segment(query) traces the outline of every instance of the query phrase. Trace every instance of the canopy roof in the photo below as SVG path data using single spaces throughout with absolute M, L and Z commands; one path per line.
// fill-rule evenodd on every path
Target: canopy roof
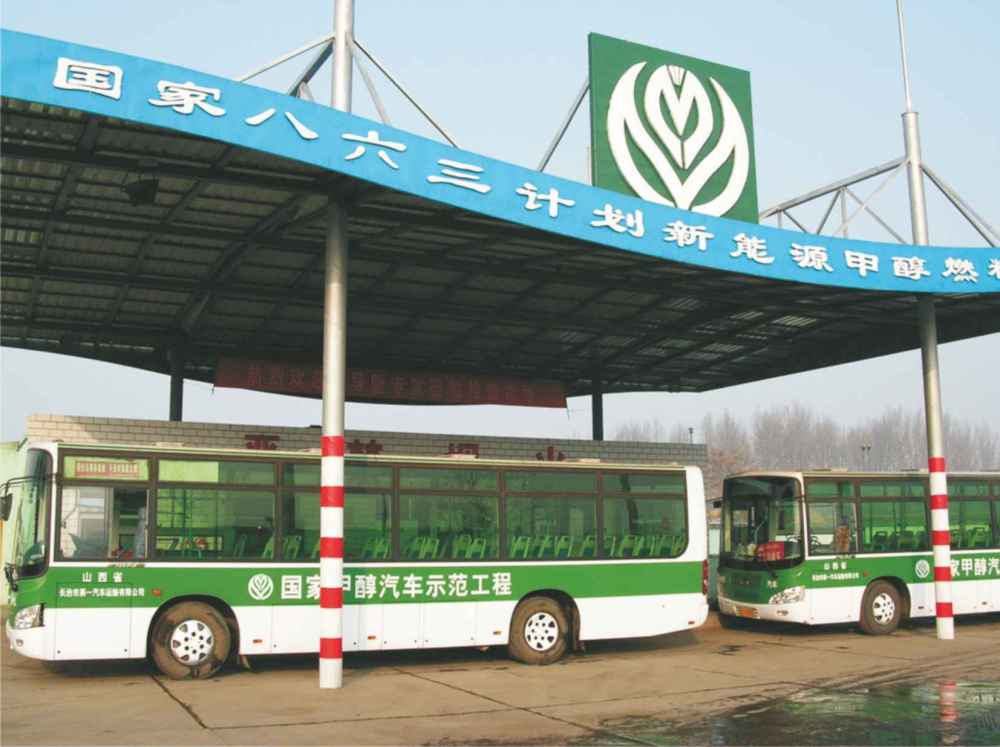
M 321 348 L 326 207 L 331 195 L 349 206 L 348 366 L 562 381 L 569 395 L 588 393 L 597 374 L 605 391 L 702 391 L 916 348 L 916 296 L 894 280 L 869 281 L 854 274 L 792 272 L 782 241 L 816 242 L 818 237 L 686 213 L 487 159 L 280 94 L 145 60 L 4 31 L 2 122 L 2 345 L 106 360 L 155 371 L 168 371 L 167 350 L 185 346 L 185 377 L 211 381 L 219 357 L 318 361 Z M 984 272 L 997 250 L 917 248 L 849 242 L 860 251 L 908 253 L 977 258 L 980 281 L 953 287 L 934 277 L 940 340 L 948 341 L 1000 331 L 1000 281 Z M 728 259 L 729 250 L 673 252 L 662 240 L 662 227 L 673 218 L 704 224 L 721 240 L 739 230 L 759 232 L 781 261 L 767 267 Z M 52 85 L 58 57 L 116 65 L 141 83 L 117 98 Z M 227 118 L 145 104 L 157 95 L 156 81 L 192 81 L 221 90 Z M 483 167 L 500 199 L 479 206 L 475 192 L 430 181 L 442 158 Z M 541 192 L 553 187 L 576 200 L 578 217 L 566 225 L 540 211 L 527 212 L 513 187 L 532 179 Z M 627 211 L 644 210 L 647 236 L 633 247 L 628 235 L 586 229 L 593 210 L 611 200 Z M 345 160 L 360 141 L 327 133 L 335 125 L 343 131 L 406 146 L 382 152 L 400 165 L 419 154 L 433 166 L 416 175 L 388 167 L 370 142 L 363 157 Z M 122 186 L 157 180 L 152 204 L 134 204 Z M 279 113 L 257 126 L 248 122 L 269 108 Z M 821 237 L 833 256 L 839 240 Z M 319 136 L 310 143 L 294 123 Z

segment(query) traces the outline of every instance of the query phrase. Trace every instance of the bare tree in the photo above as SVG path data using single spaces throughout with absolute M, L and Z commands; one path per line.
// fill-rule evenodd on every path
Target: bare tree
M 843 426 L 799 403 L 757 411 L 746 426 L 726 410 L 721 415 L 705 414 L 698 436 L 707 445 L 708 463 L 705 473 L 706 493 L 709 497 L 720 495 L 722 480 L 727 474 L 753 467 L 767 469 L 844 468 L 856 470 L 889 471 L 924 468 L 927 464 L 926 435 L 923 413 L 919 411 L 908 412 L 901 407 L 892 407 L 855 425 Z M 1000 432 L 995 431 L 989 422 L 967 423 L 946 415 L 944 425 L 946 458 L 951 471 L 1000 470 Z M 689 433 L 683 425 L 675 424 L 669 429 L 654 417 L 644 422 L 626 424 L 618 429 L 617 440 L 661 441 L 668 432 L 670 441 L 687 442 Z

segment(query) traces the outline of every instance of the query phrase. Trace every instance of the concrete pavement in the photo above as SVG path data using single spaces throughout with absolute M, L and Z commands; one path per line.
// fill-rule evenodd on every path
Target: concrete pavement
M 4 745 L 94 744 L 291 744 L 646 743 L 634 726 L 645 721 L 683 725 L 758 703 L 794 695 L 806 689 L 844 690 L 881 683 L 949 677 L 1000 682 L 1000 615 L 959 620 L 957 641 L 936 641 L 932 624 L 913 625 L 887 637 L 866 637 L 849 628 L 811 628 L 764 624 L 734 631 L 715 627 L 650 639 L 598 643 L 552 667 L 530 667 L 508 660 L 501 648 L 484 653 L 470 649 L 351 655 L 345 659 L 345 687 L 339 691 L 319 691 L 315 657 L 261 657 L 252 661 L 253 671 L 232 670 L 210 680 L 177 682 L 162 678 L 145 662 L 115 662 L 52 666 L 15 656 L 4 646 L 0 675 L 3 691 L 0 732 Z

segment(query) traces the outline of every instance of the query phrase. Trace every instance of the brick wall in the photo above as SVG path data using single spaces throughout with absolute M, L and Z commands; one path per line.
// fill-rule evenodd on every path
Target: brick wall
M 435 456 L 451 453 L 475 453 L 484 458 L 531 459 L 568 459 L 595 458 L 607 462 L 630 463 L 677 463 L 705 468 L 707 460 L 705 444 L 625 442 L 571 439 L 517 438 L 452 434 L 445 435 L 398 432 L 347 430 L 346 437 L 349 453 L 375 453 Z M 141 445 L 169 444 L 197 447 L 236 448 L 276 448 L 284 450 L 316 449 L 319 445 L 319 428 L 311 428 L 126 419 L 51 415 L 31 415 L 27 421 L 27 438 L 32 441 L 59 440 L 76 443 L 99 443 Z

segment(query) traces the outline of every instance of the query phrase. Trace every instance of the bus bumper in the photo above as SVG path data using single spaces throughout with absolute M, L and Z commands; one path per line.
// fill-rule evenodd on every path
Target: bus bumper
M 15 630 L 8 620 L 5 625 L 7 638 L 10 649 L 16 653 L 30 658 L 41 659 L 47 659 L 47 643 L 46 628 L 43 626 L 25 629 Z
M 730 599 L 723 596 L 718 596 L 719 610 L 723 614 L 742 618 L 801 623 L 809 623 L 809 612 L 808 599 L 798 602 L 786 604 L 772 604 L 750 603 Z

